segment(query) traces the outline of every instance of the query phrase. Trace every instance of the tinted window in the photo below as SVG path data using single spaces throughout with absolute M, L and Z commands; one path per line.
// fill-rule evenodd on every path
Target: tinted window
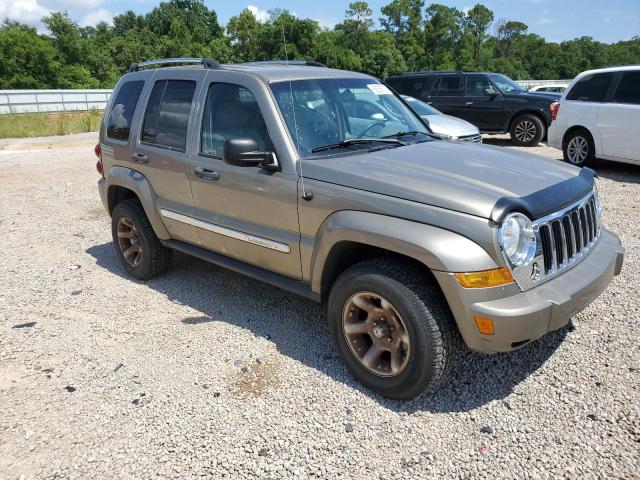
M 438 89 L 437 96 L 460 96 L 460 82 L 462 77 L 458 75 L 447 75 L 441 77 Z
M 421 76 L 408 76 L 401 78 L 390 79 L 388 82 L 391 87 L 399 93 L 418 98 L 428 96 L 430 92 L 436 77 L 420 75 Z
M 142 141 L 176 149 L 184 151 L 186 146 L 186 140 L 189 118 L 196 82 L 185 80 L 161 80 L 155 84 L 149 99 L 145 113 L 143 126 Z
M 468 75 L 466 79 L 466 83 L 465 94 L 468 96 L 487 96 L 487 90 L 495 91 L 495 89 L 486 77 L 482 75 Z
M 213 156 L 222 157 L 224 144 L 227 139 L 240 138 L 251 138 L 256 142 L 260 151 L 269 151 L 273 150 L 262 114 L 253 94 L 245 88 L 237 85 L 222 83 L 215 83 L 210 86 L 207 97 L 203 119 L 201 137 L 201 152 Z
M 614 102 L 619 103 L 624 103 L 640 105 L 640 71 L 631 71 L 629 72 L 624 72 L 617 87 L 614 97 Z
M 144 81 L 131 81 L 123 84 L 119 90 L 111 108 L 107 125 L 107 136 L 110 138 L 124 141 L 128 140 L 133 117 L 140 94 L 144 85 Z
M 568 100 L 599 102 L 603 101 L 614 75 L 613 73 L 600 73 L 586 76 L 576 83 L 576 84 L 568 94 L 566 98 Z

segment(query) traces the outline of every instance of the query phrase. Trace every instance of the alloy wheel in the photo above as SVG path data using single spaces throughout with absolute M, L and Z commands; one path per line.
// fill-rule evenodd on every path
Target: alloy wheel
M 567 156 L 570 162 L 577 165 L 584 163 L 588 157 L 589 151 L 589 145 L 586 138 L 579 136 L 574 136 L 569 142 L 567 146 Z
M 397 375 L 403 371 L 408 362 L 410 354 L 410 341 L 408 331 L 402 318 L 390 302 L 380 295 L 372 292 L 358 292 L 350 297 L 346 303 L 343 312 L 342 324 L 344 336 L 350 349 L 353 354 L 365 368 L 376 375 L 388 377 Z
M 117 227 L 118 245 L 126 262 L 132 267 L 136 267 L 141 262 L 143 250 L 138 230 L 133 222 L 128 217 L 122 217 L 118 220 Z
M 515 135 L 518 140 L 523 143 L 528 143 L 534 139 L 537 133 L 537 129 L 536 125 L 532 122 L 528 120 L 523 120 L 516 125 L 515 130 Z

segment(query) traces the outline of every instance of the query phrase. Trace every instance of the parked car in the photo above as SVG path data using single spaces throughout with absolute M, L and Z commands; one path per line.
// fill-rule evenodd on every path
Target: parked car
M 544 139 L 551 120 L 550 105 L 561 95 L 528 93 L 518 84 L 505 75 L 494 73 L 469 73 L 457 71 L 449 72 L 414 72 L 391 77 L 386 82 L 399 93 L 419 99 L 436 108 L 443 113 L 464 119 L 475 125 L 484 133 L 510 133 L 512 142 L 516 145 L 527 146 L 534 146 Z
M 413 111 L 419 115 L 427 124 L 432 132 L 440 138 L 451 141 L 464 141 L 478 143 L 482 143 L 482 137 L 478 128 L 474 125 L 462 119 L 448 115 L 444 115 L 436 109 L 425 103 L 410 96 L 402 95 L 402 97 Z
M 624 251 L 617 237 L 602 227 L 594 171 L 501 148 L 438 140 L 396 94 L 373 77 L 358 73 L 305 65 L 224 65 L 201 59 L 165 59 L 135 64 L 117 83 L 102 122 L 97 148 L 100 197 L 109 215 L 116 254 L 129 275 L 144 281 L 167 271 L 174 249 L 326 304 L 328 324 L 343 362 L 356 378 L 379 393 L 396 398 L 409 398 L 445 382 L 464 341 L 469 348 L 484 353 L 510 351 L 566 324 L 571 315 L 594 300 L 621 269 Z M 369 109 L 355 109 L 357 99 L 364 99 L 393 114 L 389 119 L 372 118 Z M 262 288 L 261 295 L 278 297 L 277 291 Z M 282 321 L 289 321 L 284 300 Z M 199 294 L 215 296 L 217 292 L 205 289 Z
M 527 91 L 534 93 L 550 93 L 559 94 L 563 93 L 566 88 L 567 88 L 568 84 L 545 84 L 541 85 L 534 86 Z
M 575 78 L 560 99 L 553 107 L 553 122 L 549 131 L 549 145 L 563 150 L 564 160 L 578 166 L 591 166 L 597 158 L 627 163 L 640 164 L 640 65 L 608 68 L 583 72 Z

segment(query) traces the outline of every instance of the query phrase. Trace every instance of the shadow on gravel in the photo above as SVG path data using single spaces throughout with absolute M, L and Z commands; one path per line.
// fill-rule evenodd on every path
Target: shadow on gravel
M 609 180 L 626 183 L 640 183 L 640 165 L 634 165 L 603 160 L 599 160 L 594 168 L 598 175 Z
M 199 324 L 209 324 L 222 321 L 250 330 L 254 335 L 274 342 L 280 353 L 300 362 L 362 393 L 392 411 L 413 413 L 418 411 L 441 412 L 462 412 L 471 410 L 493 401 L 502 399 L 511 394 L 516 386 L 539 368 L 552 355 L 572 327 L 568 326 L 510 354 L 482 355 L 465 350 L 449 383 L 433 394 L 425 394 L 412 401 L 394 401 L 376 394 L 354 380 L 340 362 L 333 347 L 322 306 L 312 301 L 185 255 L 175 252 L 172 266 L 166 275 L 147 282 L 148 287 L 166 295 L 169 299 L 189 306 L 201 312 L 202 316 L 180 319 L 186 328 Z M 86 252 L 96 259 L 97 265 L 132 282 L 143 283 L 129 277 L 119 262 L 111 242 L 89 248 Z M 251 352 L 238 352 L 238 358 Z

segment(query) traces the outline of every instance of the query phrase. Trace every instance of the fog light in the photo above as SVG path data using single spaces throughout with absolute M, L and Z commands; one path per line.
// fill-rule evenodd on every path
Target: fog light
M 494 327 L 492 319 L 482 316 L 477 315 L 473 317 L 480 333 L 486 335 L 494 335 Z
M 478 272 L 460 273 L 455 273 L 456 278 L 463 287 L 468 288 L 484 288 L 502 285 L 513 282 L 513 278 L 508 268 L 506 267 Z

